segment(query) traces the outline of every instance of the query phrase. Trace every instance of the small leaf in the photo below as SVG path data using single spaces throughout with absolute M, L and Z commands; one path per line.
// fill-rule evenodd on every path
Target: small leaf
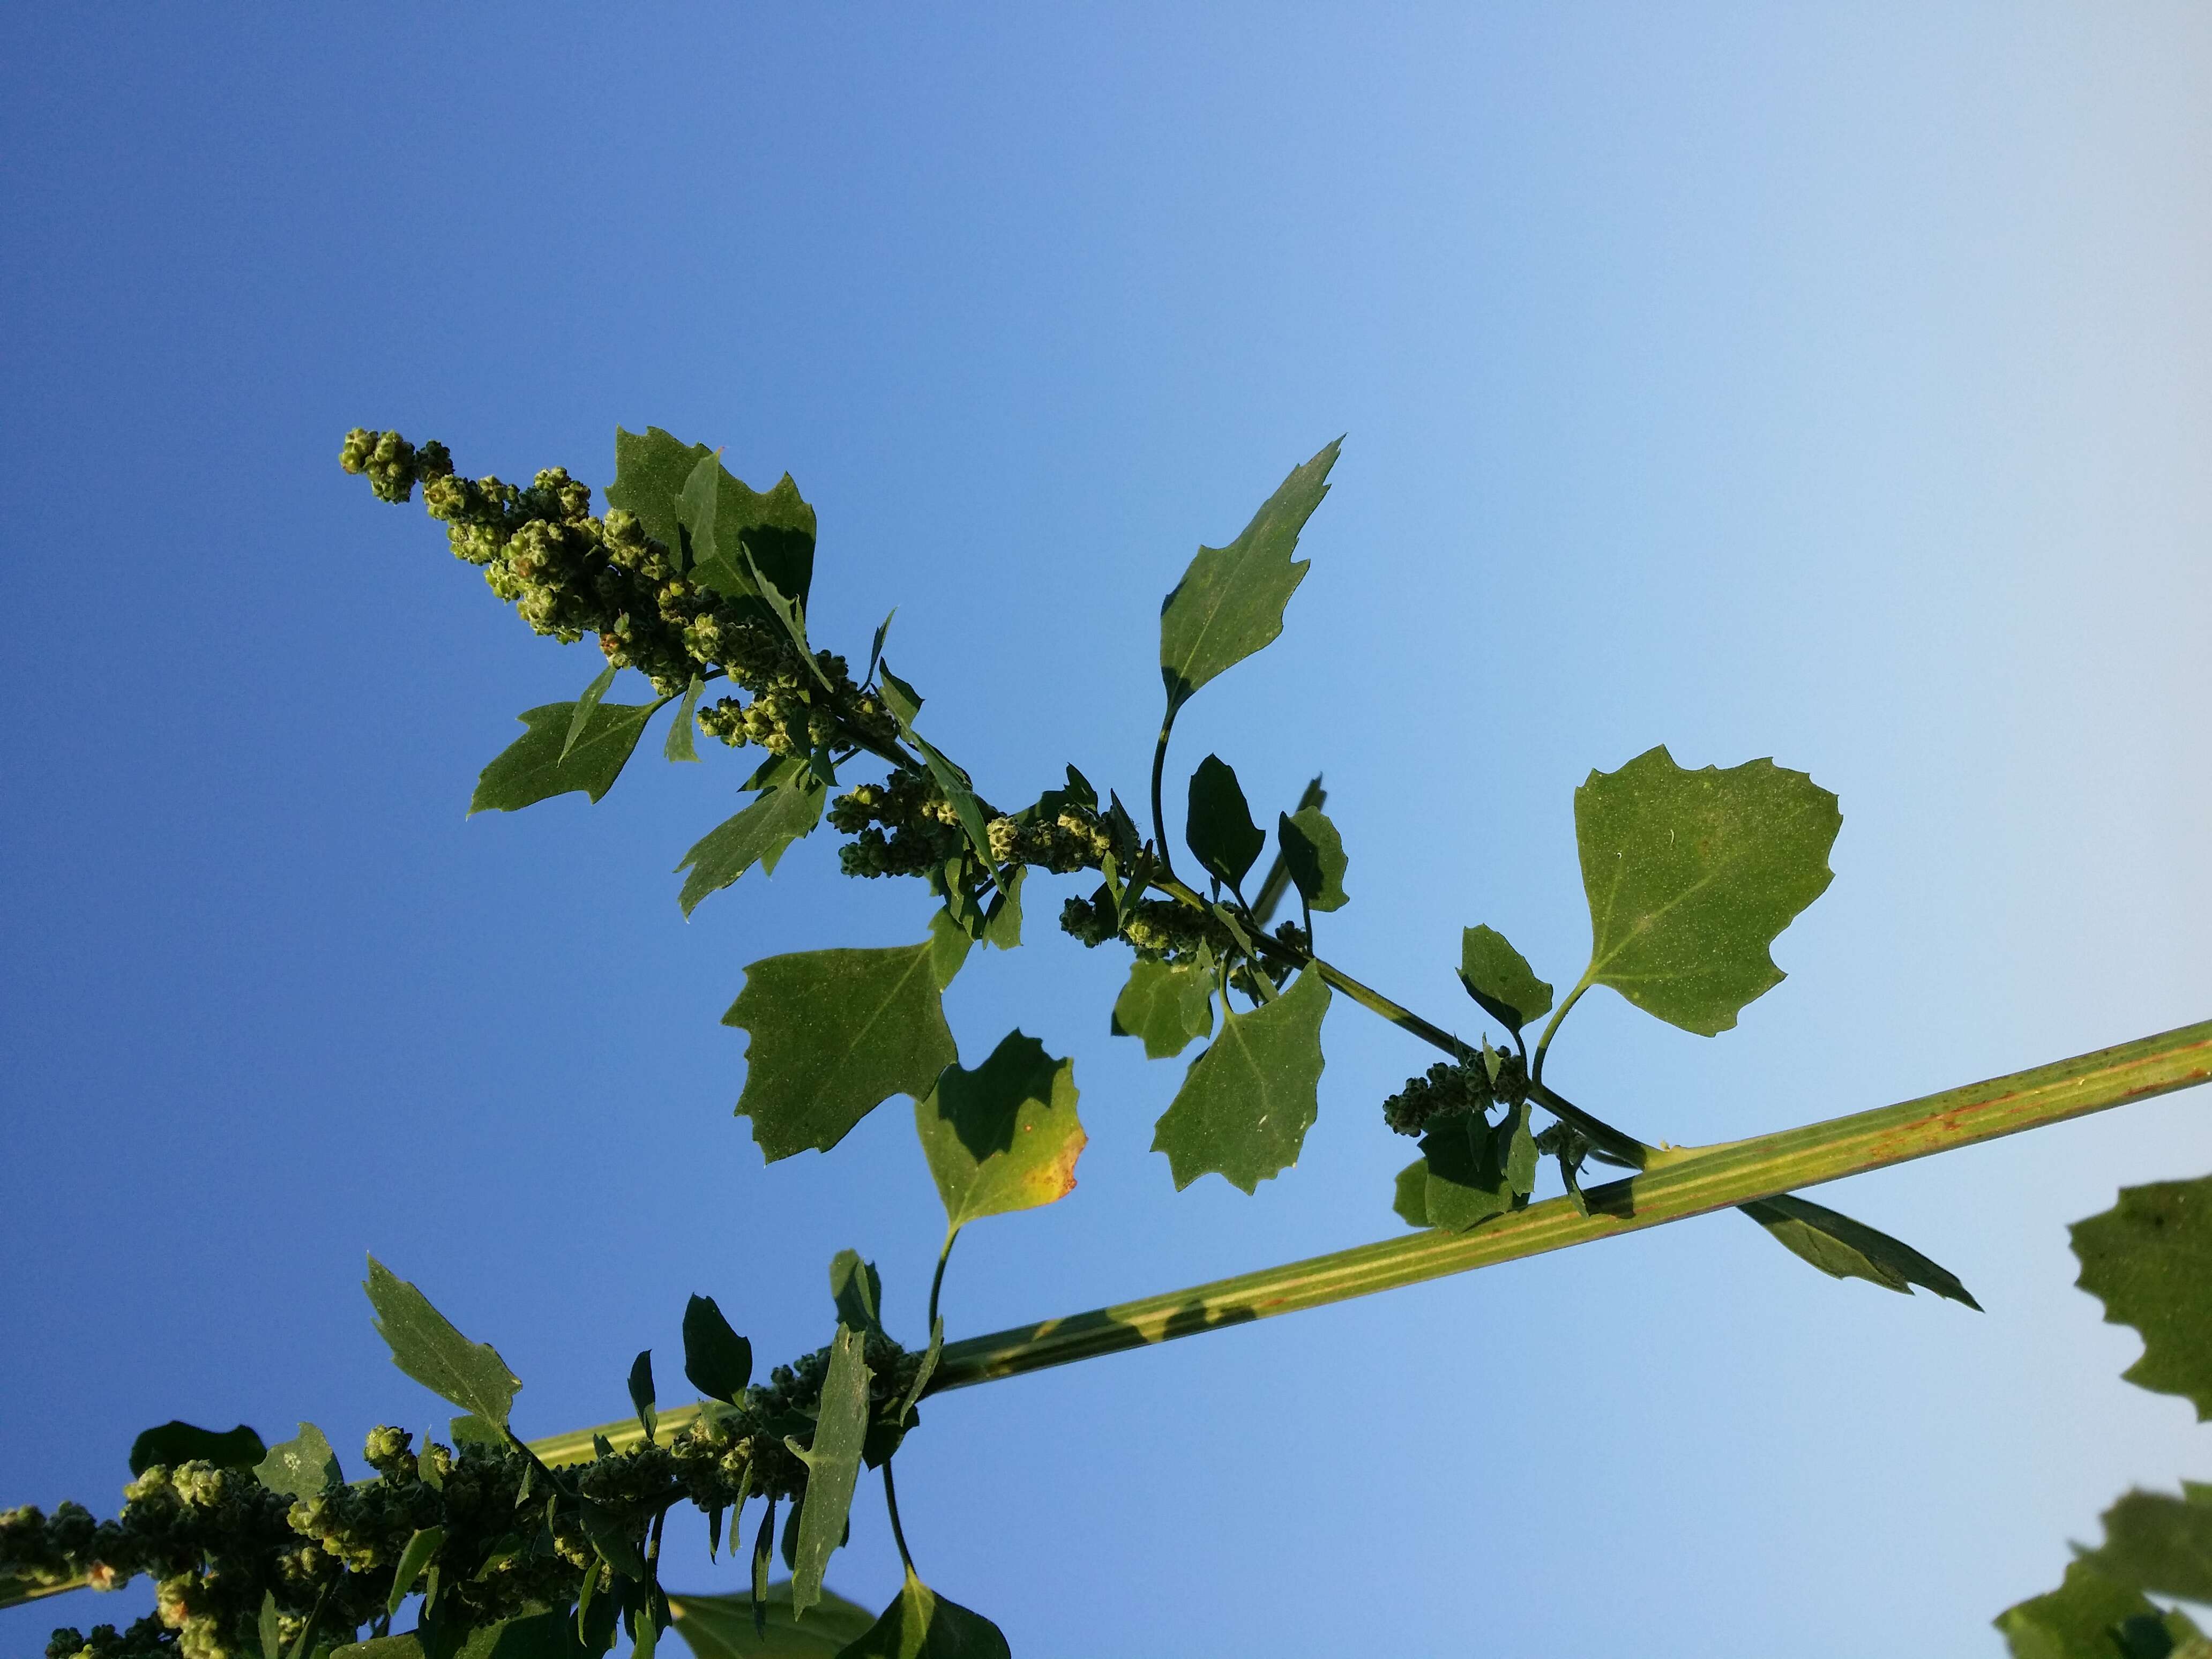
M 702 676 L 695 672 L 690 678 L 664 744 L 664 757 L 671 763 L 699 763 L 695 739 L 696 709 L 705 684 Z
M 766 1630 L 756 1634 L 750 1596 L 741 1594 L 713 1596 L 669 1595 L 676 1632 L 684 1639 L 696 1659 L 835 1659 L 854 1638 L 865 1634 L 875 1622 L 866 1609 L 825 1589 L 801 1621 L 792 1608 L 790 1582 L 782 1581 L 767 1587 L 762 1603 Z
M 2083 1554 L 2081 1560 L 2114 1582 L 2135 1589 L 2212 1605 L 2212 1488 L 2187 1483 L 2183 1497 L 2139 1490 L 2130 1492 L 2103 1514 L 2106 1540 L 2100 1549 Z
M 402 1551 L 386 1601 L 386 1618 L 396 1613 L 446 1539 L 443 1528 L 434 1527 L 415 1531 Z
M 722 1020 L 750 1033 L 747 1078 L 736 1111 L 754 1120 L 753 1137 L 771 1163 L 810 1147 L 827 1151 L 880 1102 L 896 1092 L 923 1098 L 943 1068 L 958 1057 L 943 1015 L 931 942 L 907 947 L 809 951 L 769 957 L 747 968 L 745 986 Z
M 765 495 L 752 490 L 729 473 L 716 455 L 700 445 L 692 451 L 696 458 L 672 501 L 673 514 L 680 536 L 689 539 L 696 579 L 730 599 L 763 599 L 787 627 L 805 605 L 810 590 L 817 525 L 813 509 L 803 500 L 788 473 Z M 803 626 L 796 644 L 811 658 L 803 642 Z
M 1525 958 L 1499 933 L 1485 925 L 1463 929 L 1461 979 L 1469 995 L 1486 1012 L 1516 1034 L 1548 1012 L 1553 1003 L 1553 986 L 1536 978 Z
M 2069 1231 L 2074 1251 L 2083 1265 L 2076 1285 L 2104 1302 L 2106 1322 L 2132 1326 L 2144 1340 L 2144 1354 L 2123 1376 L 2145 1389 L 2182 1395 L 2194 1403 L 2200 1421 L 2212 1419 L 2212 1322 L 2205 1315 L 2204 1286 L 2212 1280 L 2212 1175 L 2191 1181 L 2160 1182 L 2121 1189 L 2115 1208 L 2074 1224 Z
M 864 685 L 873 679 L 877 667 L 881 659 L 883 648 L 897 608 L 895 605 L 874 632 L 867 670 L 861 681 Z
M 1316 807 L 1308 807 L 1293 815 L 1279 815 L 1278 842 L 1289 873 L 1310 910 L 1329 913 L 1341 908 L 1349 901 L 1341 883 L 1349 864 L 1340 836 L 1332 821 Z
M 297 1499 L 313 1497 L 343 1483 L 342 1469 L 325 1435 L 312 1423 L 301 1422 L 297 1437 L 270 1449 L 266 1456 L 253 1470 L 257 1479 L 266 1488 Z
M 1787 1249 L 1832 1278 L 1859 1278 L 1904 1294 L 1915 1284 L 1980 1312 L 1980 1306 L 1955 1276 L 1905 1243 L 1869 1226 L 1793 1194 L 1784 1194 L 1739 1206 Z
M 1199 965 L 1139 959 L 1133 963 L 1129 979 L 1114 1006 L 1110 1030 L 1113 1035 L 1140 1037 L 1151 1060 L 1178 1055 L 1193 1038 L 1210 1036 L 1213 1024 L 1211 970 Z
M 985 1062 L 971 1072 L 956 1063 L 945 1068 L 929 1095 L 916 1105 L 917 1128 L 927 1160 L 953 1230 L 979 1218 L 1041 1206 L 1065 1196 L 1075 1185 L 1074 1165 L 1088 1139 L 1078 1116 L 1072 1060 L 1054 1060 L 1039 1042 L 1016 1030 L 1005 1038 Z
M 932 973 L 940 992 L 950 984 L 963 965 L 975 942 L 965 927 L 952 916 L 949 908 L 941 908 L 933 915 L 929 926 Z
M 263 1659 L 285 1659 L 281 1632 L 281 1617 L 273 1592 L 265 1590 L 258 1614 L 257 1633 Z
M 1237 889 L 1265 845 L 1265 836 L 1253 822 L 1247 802 L 1232 768 L 1211 754 L 1198 767 L 1189 782 L 1187 842 L 1202 867 L 1232 890 Z
M 651 1364 L 651 1352 L 649 1348 L 637 1354 L 628 1377 L 628 1388 L 630 1398 L 648 1444 L 654 1441 L 658 1420 L 656 1395 Z
M 1318 1036 L 1331 994 L 1318 974 L 1308 971 L 1277 1000 L 1249 1014 L 1225 1013 L 1220 1035 L 1192 1065 L 1170 1109 L 1158 1121 L 1152 1150 L 1167 1153 L 1178 1191 L 1206 1173 L 1218 1173 L 1247 1194 L 1295 1163 L 1306 1131 L 1317 1117 L 1317 1085 L 1324 1063 Z
M 376 1328 L 390 1347 L 396 1367 L 440 1396 L 501 1429 L 506 1429 L 514 1397 L 521 1386 L 491 1345 L 471 1342 L 441 1316 L 413 1285 L 393 1275 L 371 1255 L 364 1288 L 377 1315 Z
M 579 1520 L 587 1539 L 607 1567 L 635 1584 L 642 1584 L 648 1576 L 639 1532 L 639 1522 L 623 1517 L 605 1504 L 586 1497 L 579 1500 Z
M 2136 1659 L 2147 1653 L 2149 1659 L 2160 1659 L 2197 1633 L 2193 1624 L 2179 1613 L 2164 1613 L 2145 1596 L 2102 1576 L 2081 1561 L 2069 1565 L 2061 1589 L 2010 1607 L 1992 1622 L 2006 1639 L 2014 1659 Z
M 808 1477 L 801 1509 L 792 1589 L 793 1611 L 803 1613 L 823 1598 L 822 1580 L 829 1557 L 843 1541 L 869 1419 L 871 1372 L 863 1357 L 864 1337 L 860 1332 L 842 1323 L 832 1343 L 811 1445 L 805 1448 L 787 1437 L 786 1447 L 808 1466 Z
M 252 1469 L 264 1461 L 269 1454 L 257 1431 L 242 1424 L 228 1431 L 213 1431 L 174 1419 L 168 1423 L 141 1432 L 134 1440 L 129 1455 L 129 1468 L 134 1478 L 156 1464 L 173 1468 L 187 1462 L 200 1461 L 222 1468 Z
M 885 662 L 881 665 L 881 688 L 885 703 L 902 735 L 917 748 L 941 792 L 951 805 L 979 862 L 998 878 L 983 816 L 967 774 L 919 735 L 912 723 L 923 702 L 912 688 L 896 675 Z
M 1170 717 L 1205 683 L 1279 636 L 1285 609 L 1309 567 L 1291 558 L 1300 531 L 1327 492 L 1326 479 L 1340 448 L 1340 439 L 1291 472 L 1239 536 L 1224 549 L 1201 546 L 1180 581 L 1162 603 L 1161 661 Z
M 1021 946 L 1022 910 L 1020 895 L 1028 871 L 1026 866 L 1016 866 L 1002 881 L 1000 892 L 993 899 L 987 912 L 981 942 L 1005 951 Z
M 1426 1228 L 1431 1225 L 1426 1209 L 1426 1188 L 1429 1172 L 1427 1160 L 1425 1157 L 1416 1159 L 1400 1171 L 1396 1177 L 1393 1206 L 1394 1212 L 1411 1227 Z
M 712 453 L 705 444 L 685 445 L 662 428 L 651 426 L 643 435 L 633 434 L 617 427 L 616 439 L 616 477 L 604 492 L 607 506 L 635 514 L 647 534 L 672 550 L 679 550 L 683 538 L 677 511 L 677 500 L 700 459 Z
M 449 1420 L 448 1431 L 456 1448 L 471 1443 L 504 1448 L 509 1443 L 502 1428 L 471 1413 L 465 1413 Z
M 865 1634 L 841 1650 L 842 1659 L 1011 1659 L 1011 1651 L 1001 1632 L 988 1619 L 935 1594 L 908 1568 L 900 1595 Z
M 1695 1034 L 1712 1036 L 1735 1026 L 1741 1009 L 1784 978 L 1767 952 L 1771 942 L 1833 879 L 1826 860 L 1842 823 L 1836 797 L 1806 776 L 1761 758 L 1729 769 L 1685 770 L 1660 745 L 1608 775 L 1593 771 L 1574 795 L 1577 841 L 1593 927 L 1593 952 L 1583 983 L 1609 985 L 1645 1012 Z
M 590 723 L 592 714 L 599 707 L 606 690 L 611 687 L 618 671 L 616 665 L 610 662 L 590 684 L 574 705 L 558 761 L 566 763 Z
M 1272 919 L 1282 896 L 1289 887 L 1291 877 L 1279 835 L 1277 854 L 1252 901 L 1251 908 L 1255 921 L 1264 927 Z M 1327 793 L 1318 775 L 1304 787 L 1292 817 L 1310 808 L 1318 809 L 1326 803 Z
M 771 875 L 783 854 L 795 841 L 811 833 L 820 821 L 827 793 L 811 775 L 801 773 L 782 787 L 772 788 L 695 843 L 676 870 L 690 870 L 679 895 L 679 904 L 687 917 L 705 896 L 732 884 L 757 861 L 765 875 Z
M 881 1279 L 874 1264 L 865 1261 L 857 1251 L 848 1249 L 836 1253 L 830 1264 L 830 1277 L 834 1305 L 841 1324 L 858 1331 L 881 1330 Z
M 753 1358 L 750 1341 L 734 1331 L 713 1297 L 694 1295 L 689 1298 L 683 1321 L 686 1377 L 705 1397 L 736 1405 L 750 1382 Z
M 1529 1109 L 1526 1102 L 1508 1110 L 1499 1123 L 1492 1126 L 1478 1113 L 1447 1119 L 1432 1128 L 1421 1142 L 1427 1172 L 1422 1206 L 1431 1224 L 1461 1232 L 1482 1221 L 1522 1206 L 1532 1189 L 1539 1156 L 1528 1127 Z
M 518 716 L 528 731 L 483 769 L 471 799 L 468 815 L 486 810 L 514 811 L 565 793 L 583 792 L 595 803 L 608 792 L 627 763 L 647 721 L 667 698 L 642 706 L 598 704 L 580 740 L 571 746 L 565 741 L 577 705 L 560 702 L 531 709 Z

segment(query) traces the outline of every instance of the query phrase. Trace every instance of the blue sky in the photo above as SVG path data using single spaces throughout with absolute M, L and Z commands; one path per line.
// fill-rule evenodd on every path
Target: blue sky
M 1593 994 L 1560 1037 L 1553 1076 L 1647 1139 L 1693 1143 L 1814 1121 L 2205 1018 L 2212 598 L 2212 21 L 2197 7 L 1943 7 L 891 8 L 9 12 L 3 30 L 6 682 L 4 1310 L 0 1310 L 0 1502 L 115 1501 L 131 1436 L 161 1419 L 321 1425 L 346 1455 L 374 1423 L 443 1416 L 384 1359 L 356 1285 L 372 1249 L 515 1366 L 526 1433 L 618 1417 L 629 1355 L 652 1344 L 672 1380 L 684 1296 L 714 1293 L 767 1358 L 826 1339 L 828 1256 L 854 1244 L 881 1264 L 894 1328 L 915 1332 L 941 1218 L 899 1103 L 835 1151 L 767 1167 L 735 1118 L 744 1039 L 715 1021 L 759 956 L 920 937 L 921 891 L 843 879 L 817 842 L 682 921 L 669 866 L 729 808 L 745 761 L 637 764 L 612 796 L 461 821 L 471 781 L 527 707 L 576 695 L 594 662 L 526 633 L 410 509 L 380 507 L 335 461 L 353 424 L 444 438 L 465 471 L 610 477 L 616 423 L 714 442 L 756 484 L 789 469 L 822 515 L 813 633 L 854 654 L 894 603 L 893 658 L 989 794 L 1025 799 L 1069 763 L 1134 796 L 1157 723 L 1156 605 L 1196 545 L 1231 536 L 1292 463 L 1348 433 L 1283 641 L 1200 694 L 1178 729 L 1185 763 L 1218 749 L 1267 804 L 1323 771 L 1352 866 L 1324 950 L 1411 1004 L 1455 1019 L 1457 929 L 1489 921 L 1564 982 L 1589 947 L 1571 833 L 1573 786 L 1661 741 L 1690 766 L 1773 756 L 1841 794 L 1836 884 L 1776 946 L 1789 980 L 1710 1042 Z M 2119 1490 L 2212 1471 L 2187 1406 L 2118 1382 L 2136 1346 L 2072 1285 L 2064 1229 L 2128 1183 L 2212 1169 L 2203 1100 L 2185 1094 L 1820 1193 L 1954 1268 L 1989 1312 L 1824 1279 L 1729 1217 L 944 1399 L 901 1459 L 902 1507 L 924 1574 L 1003 1626 L 1019 1654 L 1997 1652 L 1990 1616 L 2046 1586 Z M 1297 1169 L 1248 1198 L 1211 1179 L 1177 1195 L 1149 1134 L 1181 1072 L 1105 1035 L 1121 966 L 1054 933 L 1037 898 L 1026 949 L 969 966 L 948 1009 L 970 1062 L 1016 1024 L 1074 1060 L 1091 1141 L 1070 1200 L 970 1231 L 946 1292 L 957 1336 L 1386 1236 L 1399 1142 L 1374 1103 L 1429 1056 L 1343 1004 L 1328 1022 L 1322 1115 Z M 868 1494 L 831 1583 L 873 1603 L 897 1581 Z M 0 1614 L 12 1650 L 140 1600 Z M 672 1546 L 672 1583 L 733 1588 L 731 1572 Z

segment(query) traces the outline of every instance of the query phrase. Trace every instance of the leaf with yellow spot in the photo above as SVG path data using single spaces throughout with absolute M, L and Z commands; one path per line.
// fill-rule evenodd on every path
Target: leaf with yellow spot
M 1041 1206 L 1061 1198 L 1075 1186 L 1074 1165 L 1088 1139 L 1079 1120 L 1072 1060 L 1049 1057 L 1039 1042 L 1017 1030 L 1008 1035 L 981 1066 L 971 1071 L 955 1064 L 945 1068 L 916 1109 L 917 1133 L 953 1230 L 984 1216 Z

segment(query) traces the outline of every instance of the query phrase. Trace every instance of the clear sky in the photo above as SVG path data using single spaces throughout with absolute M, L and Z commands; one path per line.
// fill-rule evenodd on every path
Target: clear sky
M 356 1284 L 371 1249 L 515 1366 L 526 1434 L 619 1417 L 629 1356 L 651 1344 L 672 1396 L 684 1296 L 714 1293 L 768 1360 L 827 1339 L 826 1259 L 853 1244 L 880 1262 L 894 1328 L 915 1338 L 941 1218 L 899 1103 L 836 1150 L 768 1167 L 735 1118 L 744 1039 L 715 1023 L 754 958 L 921 936 L 923 894 L 839 877 L 824 838 L 681 920 L 670 866 L 730 805 L 747 761 L 639 762 L 613 795 L 462 820 L 472 779 L 527 707 L 576 695 L 596 659 L 529 635 L 412 509 L 382 507 L 335 460 L 356 423 L 446 439 L 465 471 L 610 477 L 617 422 L 714 443 L 756 484 L 790 469 L 822 516 L 813 633 L 854 655 L 895 603 L 894 659 L 994 799 L 1025 800 L 1070 762 L 1133 797 L 1157 724 L 1156 605 L 1196 545 L 1231 537 L 1290 465 L 1348 432 L 1284 640 L 1190 706 L 1177 755 L 1224 754 L 1269 815 L 1320 769 L 1352 863 L 1327 952 L 1406 1000 L 1457 1021 L 1456 930 L 1487 921 L 1565 983 L 1588 951 L 1570 809 L 1573 786 L 1662 740 L 1690 766 L 1773 756 L 1841 794 L 1835 885 L 1776 947 L 1789 980 L 1711 1042 L 1593 994 L 1554 1053 L 1560 1085 L 1651 1140 L 1733 1138 L 1898 1099 L 2212 1016 L 2212 15 L 2197 4 L 1619 7 L 10 8 L 0 22 L 5 730 L 0 1502 L 116 1504 L 131 1437 L 159 1420 L 322 1425 L 353 1466 L 369 1426 L 445 1415 L 386 1362 Z M 2119 1384 L 2136 1344 L 2074 1288 L 2064 1229 L 2133 1182 L 2212 1169 L 2211 1097 L 2183 1095 L 1822 1191 L 1959 1272 L 1989 1311 L 1822 1279 L 1731 1216 L 945 1398 L 900 1459 L 908 1531 L 932 1582 L 1000 1623 L 1018 1654 L 1995 1654 L 1991 1614 L 2047 1586 L 2127 1484 L 2212 1476 L 2212 1443 L 2184 1403 Z M 946 1293 L 956 1337 L 1393 1234 L 1389 1176 L 1408 1155 L 1375 1103 L 1430 1056 L 1343 1004 L 1329 1019 L 1322 1114 L 1298 1168 L 1248 1198 L 1212 1178 L 1178 1195 L 1150 1134 L 1181 1073 L 1105 1032 L 1121 965 L 1057 935 L 1041 890 L 1024 951 L 971 963 L 948 1003 L 970 1063 L 1015 1024 L 1073 1057 L 1091 1143 L 1067 1202 L 970 1230 Z M 881 1510 L 866 1489 L 832 1586 L 874 1604 L 897 1582 Z M 143 1591 L 0 1614 L 7 1651 L 143 1605 Z M 735 1588 L 687 1538 L 671 1582 Z

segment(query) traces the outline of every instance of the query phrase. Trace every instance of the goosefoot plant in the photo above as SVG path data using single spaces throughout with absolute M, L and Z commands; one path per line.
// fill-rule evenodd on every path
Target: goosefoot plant
M 1977 1305 L 1956 1276 L 1898 1240 L 1798 1195 L 1795 1189 L 2191 1085 L 2212 1075 L 2212 1022 L 1855 1116 L 1713 1147 L 1652 1146 L 1565 1097 L 1545 1075 L 1551 1045 L 1576 1003 L 1600 986 L 1680 1029 L 1715 1036 L 1782 978 L 1769 945 L 1829 884 L 1837 798 L 1769 759 L 1692 771 L 1656 747 L 1577 789 L 1574 818 L 1594 936 L 1588 964 L 1562 998 L 1495 929 L 1464 931 L 1459 1021 L 1418 1015 L 1317 953 L 1316 922 L 1346 904 L 1348 860 L 1318 778 L 1266 835 L 1230 764 L 1209 755 L 1189 771 L 1181 868 L 1163 803 L 1177 714 L 1208 682 L 1274 640 L 1307 566 L 1292 556 L 1338 454 L 1334 443 L 1292 471 L 1235 540 L 1200 550 L 1161 607 L 1163 708 L 1144 821 L 1078 771 L 1009 811 L 923 732 L 923 697 L 886 662 L 887 615 L 860 673 L 808 635 L 817 518 L 789 477 L 756 493 L 705 446 L 619 430 L 605 512 L 561 468 L 524 486 L 458 475 L 443 445 L 356 429 L 340 459 L 387 502 L 422 496 L 453 547 L 537 631 L 568 643 L 595 635 L 604 666 L 574 701 L 525 710 L 523 735 L 483 770 L 471 809 L 514 811 L 569 791 L 602 799 L 667 704 L 666 759 L 697 763 L 697 738 L 757 751 L 743 810 L 702 836 L 678 865 L 684 912 L 829 824 L 848 875 L 920 879 L 940 902 L 925 938 L 902 947 L 800 951 L 751 963 L 724 1020 L 749 1038 L 738 1112 L 769 1162 L 836 1145 L 889 1097 L 905 1095 L 948 1219 L 918 1347 L 885 1330 L 878 1271 L 848 1250 L 832 1262 L 830 1342 L 756 1382 L 751 1346 L 702 1295 L 684 1310 L 683 1369 L 698 1401 L 660 1410 L 649 1350 L 628 1375 L 635 1419 L 526 1443 L 510 1420 L 518 1382 L 494 1348 L 461 1335 L 416 1288 L 371 1258 L 366 1291 L 397 1365 L 460 1410 L 443 1443 L 383 1425 L 367 1437 L 368 1478 L 353 1483 L 312 1424 L 281 1444 L 173 1422 L 137 1437 L 119 1517 L 101 1522 L 76 1504 L 0 1513 L 0 1603 L 154 1576 L 158 1612 L 126 1630 L 58 1631 L 52 1659 L 437 1659 L 596 1656 L 625 1633 L 647 1659 L 672 1620 L 702 1659 L 743 1654 L 1005 1655 L 997 1627 L 929 1589 L 915 1571 L 897 1510 L 894 1456 L 930 1394 L 1391 1288 L 1733 1206 L 1820 1272 Z M 955 1049 L 941 1002 L 972 950 L 1020 945 L 1028 882 L 1074 877 L 1057 920 L 1083 945 L 1127 950 L 1130 972 L 1107 1023 L 1163 1060 L 1204 1041 L 1153 1136 L 1178 1189 L 1212 1174 L 1249 1193 L 1293 1164 L 1317 1112 L 1324 1020 L 1340 999 L 1381 1018 L 1442 1056 L 1379 1106 L 1383 1127 L 1419 1140 L 1391 1199 L 1410 1235 L 1135 1302 L 948 1344 L 937 1308 L 953 1245 L 966 1224 L 1064 1197 L 1085 1143 L 1072 1062 L 1017 1030 L 973 1067 Z M 906 1582 L 878 1616 L 823 1589 L 863 1468 L 878 1470 Z M 684 1501 L 706 1513 L 710 1555 L 750 1547 L 750 1591 L 731 1598 L 670 1594 L 660 1583 L 666 1515 Z M 648 702 L 607 700 L 624 670 L 650 684 Z M 1560 1194 L 1534 1201 L 1547 1162 Z M 1627 1175 L 1586 1185 L 1593 1164 Z M 392 1633 L 410 1597 L 416 1627 Z

